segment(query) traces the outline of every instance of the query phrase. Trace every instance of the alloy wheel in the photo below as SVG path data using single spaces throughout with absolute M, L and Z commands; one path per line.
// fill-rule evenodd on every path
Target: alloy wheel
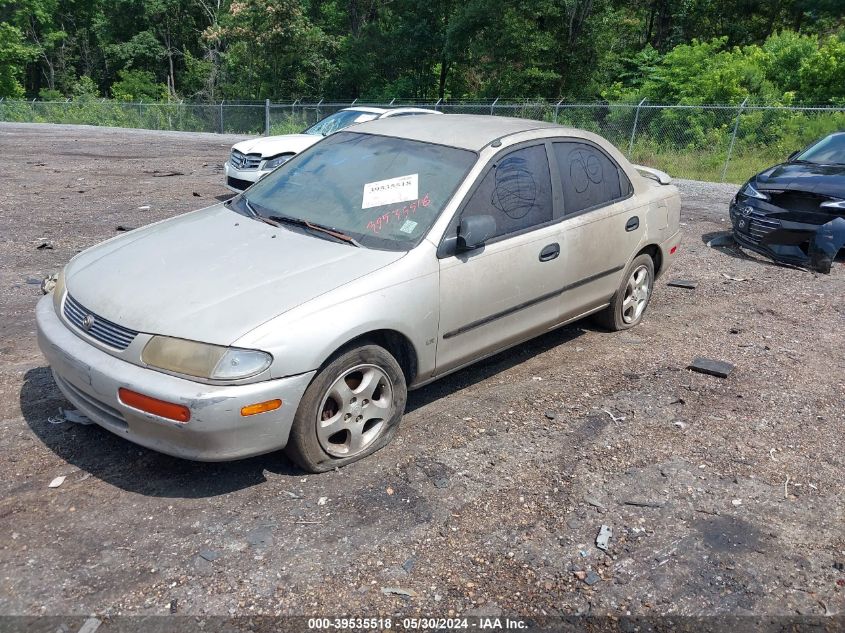
M 363 364 L 347 370 L 335 380 L 327 391 L 318 410 L 316 424 L 318 439 L 323 450 L 330 455 L 341 458 L 351 457 L 367 449 L 383 432 L 391 415 L 394 404 L 394 391 L 392 382 L 386 373 L 377 365 Z
M 640 318 L 648 302 L 651 289 L 651 274 L 646 266 L 641 265 L 632 272 L 627 283 L 621 308 L 623 321 L 627 324 L 636 323 Z

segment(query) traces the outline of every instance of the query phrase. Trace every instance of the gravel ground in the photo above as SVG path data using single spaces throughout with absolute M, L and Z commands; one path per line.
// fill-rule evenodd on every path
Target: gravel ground
M 187 614 L 425 615 L 484 614 L 842 614 L 845 610 L 845 452 L 841 443 L 845 426 L 845 269 L 838 263 L 829 276 L 783 267 L 737 251 L 709 249 L 704 242 L 727 228 L 726 207 L 734 186 L 682 181 L 684 239 L 675 268 L 659 282 L 645 321 L 633 331 L 611 335 L 579 322 L 411 393 L 403 426 L 394 444 L 362 462 L 321 476 L 303 475 L 278 453 L 228 464 L 190 463 L 142 449 L 95 426 L 48 422 L 65 404 L 36 345 L 33 314 L 41 280 L 80 250 L 114 235 L 117 226 L 135 227 L 225 199 L 221 165 L 235 137 L 46 125 L 0 124 L 5 170 L 5 194 L 0 201 L 0 355 L 0 613 L 8 615 L 163 614 L 174 608 Z M 685 368 L 696 355 L 729 361 L 737 367 L 727 380 L 693 373 Z M 614 530 L 606 554 L 594 545 L 602 524 Z M 699 281 L 695 291 L 666 287 L 667 280 L 680 277 Z M 62 474 L 67 480 L 57 489 L 47 485 Z

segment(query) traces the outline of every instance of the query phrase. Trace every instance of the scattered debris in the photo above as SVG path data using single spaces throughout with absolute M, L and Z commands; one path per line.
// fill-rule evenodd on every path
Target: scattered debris
M 599 576 L 596 572 L 591 570 L 586 575 L 584 581 L 588 586 L 592 586 L 596 584 L 602 580 L 601 576 Z
M 723 361 L 714 360 L 701 357 L 697 357 L 693 361 L 687 368 L 693 371 L 722 378 L 727 378 L 734 368 L 734 365 Z
M 388 486 L 386 489 L 386 491 L 387 495 L 391 496 L 394 494 L 394 490 L 392 487 Z
M 697 288 L 698 282 L 693 280 L 679 279 L 670 280 L 666 285 L 670 287 L 676 287 L 691 290 Z
M 402 564 L 402 569 L 408 573 L 412 571 L 415 566 L 416 562 L 416 557 L 411 557 Z
M 118 225 L 115 230 L 119 232 L 126 232 L 134 230 L 134 227 L 129 227 L 121 225 Z
M 733 499 L 731 502 L 733 506 L 738 507 L 742 505 L 742 500 L 740 499 Z
M 623 504 L 626 505 L 638 507 L 657 508 L 663 507 L 663 502 L 650 500 L 638 499 L 629 499 L 624 501 Z
M 138 207 L 138 210 L 150 210 L 150 205 L 144 205 Z
M 205 560 L 209 562 L 212 562 L 216 560 L 220 557 L 220 553 L 207 549 L 203 549 L 199 551 L 198 555 Z
M 449 482 L 448 478 L 443 477 L 445 478 L 439 478 L 434 480 L 433 483 L 436 488 L 440 489 L 444 489 L 448 487 Z
M 721 235 L 716 236 L 707 242 L 707 246 L 711 248 L 720 247 L 733 247 L 737 245 L 731 233 L 726 233 Z
M 747 281 L 750 279 L 744 278 L 734 277 L 724 273 L 721 273 L 721 275 L 730 281 L 739 282 Z
M 833 568 L 841 572 L 845 572 L 845 563 L 841 562 L 842 561 L 838 561 L 833 563 Z
M 162 172 L 158 170 L 154 170 L 151 174 L 153 178 L 154 177 L 163 177 L 180 176 L 185 175 L 184 172 L 174 171 Z
M 625 416 L 616 417 L 613 413 L 606 409 L 601 410 L 611 418 L 614 423 L 622 422 L 626 419 Z
M 177 613 L 178 605 L 178 599 L 174 599 L 170 601 L 169 610 L 172 615 L 173 614 Z
M 674 420 L 673 425 L 682 430 L 686 429 L 687 424 L 685 422 L 681 421 L 675 421 Z
M 246 534 L 245 539 L 247 543 L 251 546 L 259 549 L 271 546 L 273 543 L 272 525 L 262 525 L 251 530 Z
M 396 587 L 382 587 L 381 592 L 386 595 L 396 595 L 404 597 L 416 597 L 417 593 L 413 590 Z
M 611 527 L 606 525 L 601 525 L 600 529 L 595 542 L 597 547 L 603 551 L 607 552 L 609 545 L 609 541 L 612 537 L 613 533 Z
M 599 509 L 606 510 L 606 506 L 596 499 L 592 497 L 585 497 L 584 500 L 590 505 Z
M 708 507 L 698 507 L 694 509 L 697 512 L 714 516 L 719 516 L 719 510 L 714 508 Z
M 50 242 L 44 241 L 39 244 L 36 248 L 36 250 L 52 250 L 54 249 L 54 245 Z
M 195 197 L 201 197 L 201 193 L 200 195 L 199 193 L 194 191 L 192 194 Z
M 784 483 L 784 498 L 787 499 L 789 498 L 788 490 L 788 486 L 790 482 L 790 477 L 787 473 L 786 479 Z
M 327 504 L 328 498 L 324 496 L 318 499 L 318 501 L 317 505 L 319 506 L 323 506 Z
M 87 619 L 77 633 L 95 633 L 100 626 L 102 622 L 96 618 L 92 617 Z
M 40 283 L 40 288 L 43 294 L 48 294 L 53 291 L 55 287 L 58 280 L 58 273 L 53 273 L 45 278 L 39 282 L 35 279 L 36 283 Z M 30 283 L 28 279 L 27 283 Z
M 59 476 L 55 478 L 48 484 L 49 489 L 50 488 L 57 488 L 63 484 L 66 479 L 66 476 Z
M 73 423 L 83 425 L 91 425 L 95 423 L 83 415 L 78 410 L 72 409 L 65 409 L 59 408 L 59 415 L 48 418 L 48 422 L 51 424 Z
M 587 575 L 586 572 L 579 570 L 574 572 L 574 576 L 580 580 L 584 581 Z
M 557 416 L 557 414 L 551 411 L 546 411 L 544 415 L 549 420 L 555 420 Z

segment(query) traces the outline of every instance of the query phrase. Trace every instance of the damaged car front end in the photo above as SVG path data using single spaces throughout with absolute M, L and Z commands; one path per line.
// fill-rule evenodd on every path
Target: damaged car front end
M 783 263 L 810 268 L 825 273 L 830 272 L 830 266 L 845 242 L 842 226 L 845 222 L 845 132 L 829 136 L 792 157 L 789 162 L 775 166 L 751 178 L 739 191 L 729 205 L 734 238 L 739 245 Z

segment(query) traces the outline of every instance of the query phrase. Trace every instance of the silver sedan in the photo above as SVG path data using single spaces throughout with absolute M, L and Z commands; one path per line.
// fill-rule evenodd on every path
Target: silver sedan
M 228 460 L 282 449 L 306 471 L 323 471 L 355 461 L 385 446 L 398 431 L 408 391 L 568 322 L 593 315 L 611 331 L 633 327 L 642 319 L 658 276 L 670 266 L 679 245 L 679 195 L 665 174 L 631 165 L 611 144 L 595 134 L 542 122 L 507 118 L 446 115 L 376 120 L 327 137 L 228 202 L 166 220 L 120 236 L 80 253 L 67 264 L 54 291 L 37 306 L 38 340 L 63 395 L 97 424 L 136 443 L 170 454 L 197 460 Z

